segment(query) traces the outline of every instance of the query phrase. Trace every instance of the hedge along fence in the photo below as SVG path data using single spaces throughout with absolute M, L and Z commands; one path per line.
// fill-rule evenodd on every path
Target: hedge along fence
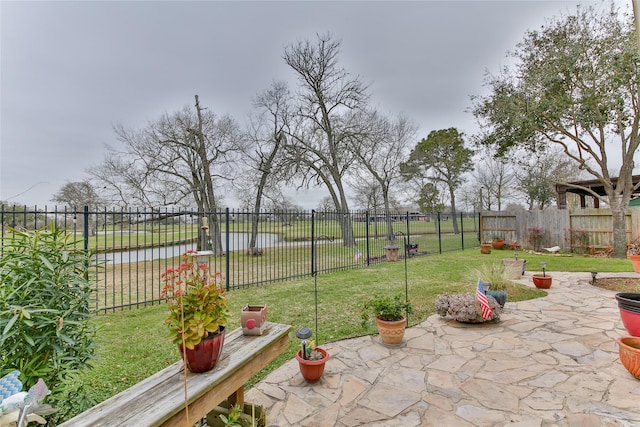
M 550 247 L 559 246 L 562 251 L 569 251 L 577 253 L 588 253 L 609 252 L 613 246 L 613 238 L 612 217 L 610 209 L 559 209 L 552 207 L 544 210 L 524 211 L 494 212 L 490 211 L 482 212 L 480 216 L 480 238 L 483 242 L 490 241 L 496 236 L 501 236 L 508 243 L 517 242 L 521 247 L 534 249 L 535 235 L 540 235 L 540 247 Z M 640 238 L 640 207 L 631 207 L 627 209 L 626 224 L 627 242 L 632 243 Z

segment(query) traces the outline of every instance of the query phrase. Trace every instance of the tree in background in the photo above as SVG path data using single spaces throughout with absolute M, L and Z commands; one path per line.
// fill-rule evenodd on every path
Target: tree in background
M 426 213 L 435 213 L 445 211 L 445 204 L 442 198 L 441 192 L 435 184 L 429 181 L 420 188 L 418 197 L 416 201 L 420 210 Z
M 572 162 L 558 149 L 551 149 L 546 151 L 536 153 L 532 156 L 517 156 L 526 159 L 518 162 L 518 169 L 515 175 L 527 206 L 529 210 L 538 209 L 543 209 L 551 205 L 557 196 L 555 186 L 557 182 L 562 182 L 575 181 L 581 179 L 580 173 L 573 166 Z
M 345 177 L 355 159 L 349 147 L 352 139 L 361 132 L 358 126 L 357 115 L 351 113 L 365 109 L 368 100 L 367 87 L 358 76 L 352 77 L 338 63 L 341 42 L 328 35 L 318 35 L 315 44 L 308 40 L 295 43 L 285 49 L 284 60 L 297 74 L 299 84 L 298 88 L 299 96 L 287 137 L 286 150 L 289 159 L 296 164 L 296 172 L 302 177 L 303 185 L 324 185 L 329 192 L 336 210 L 347 213 L 349 209 L 345 185 Z M 339 215 L 344 246 L 355 246 L 352 223 L 349 215 Z
M 518 192 L 518 183 L 512 165 L 505 159 L 492 157 L 491 153 L 485 153 L 484 157 L 477 163 L 474 173 L 476 184 L 483 192 L 483 205 L 481 209 L 491 210 L 493 201 L 495 201 L 499 212 L 503 209 L 503 201 L 510 199 L 516 196 Z
M 118 181 L 108 179 L 101 181 L 104 186 L 119 186 L 113 190 L 125 194 L 137 193 L 152 206 L 195 202 L 203 224 L 209 227 L 212 249 L 217 256 L 223 254 L 218 216 L 212 214 L 220 208 L 217 193 L 238 175 L 238 157 L 244 149 L 238 126 L 230 116 L 219 117 L 201 106 L 196 94 L 194 109 L 187 106 L 172 115 L 166 114 L 158 120 L 150 122 L 145 129 L 133 131 L 120 126 L 115 127 L 116 134 L 123 147 L 120 151 L 111 150 L 104 162 L 93 175 L 96 179 L 107 178 L 126 171 L 126 175 Z M 200 235 L 199 249 L 208 249 L 208 236 Z
M 400 115 L 393 119 L 385 117 L 376 112 L 361 113 L 362 133 L 352 141 L 352 151 L 356 157 L 356 163 L 359 167 L 354 171 L 360 181 L 370 182 L 372 178 L 380 190 L 384 212 L 390 212 L 391 206 L 390 190 L 393 183 L 401 179 L 400 166 L 406 160 L 411 142 L 415 136 L 417 128 L 406 116 Z M 391 216 L 387 214 L 387 237 L 389 241 L 395 240 Z
M 472 156 L 473 150 L 466 148 L 462 133 L 454 128 L 450 128 L 430 132 L 426 139 L 422 139 L 416 146 L 411 153 L 408 161 L 402 165 L 402 172 L 406 179 L 411 179 L 413 174 L 422 176 L 435 183 L 441 183 L 447 186 L 449 194 L 454 233 L 459 233 L 456 215 L 455 191 L 464 183 L 464 173 L 473 169 Z
M 90 206 L 95 208 L 101 201 L 101 199 L 89 180 L 85 180 L 78 182 L 68 182 L 64 184 L 52 198 L 52 201 L 76 209 L 85 206 Z
M 482 143 L 497 148 L 499 155 L 506 155 L 512 148 L 523 147 L 535 152 L 540 150 L 541 144 L 556 144 L 578 169 L 586 171 L 603 185 L 612 214 L 614 257 L 625 257 L 626 251 L 625 214 L 631 195 L 640 185 L 633 185 L 632 178 L 634 159 L 640 140 L 638 129 L 640 122 L 640 57 L 632 19 L 628 14 L 623 16 L 612 6 L 606 13 L 599 13 L 592 7 L 578 7 L 575 14 L 552 19 L 539 30 L 528 32 L 512 54 L 517 62 L 513 67 L 505 67 L 498 76 L 487 75 L 485 82 L 491 93 L 485 96 L 474 97 L 473 112 L 483 126 Z M 618 163 L 616 185 L 610 171 Z M 592 189 L 573 185 L 599 197 Z
M 289 169 L 282 156 L 282 148 L 285 142 L 285 132 L 289 117 L 288 107 L 290 102 L 290 94 L 285 82 L 273 82 L 270 87 L 255 97 L 254 106 L 258 114 L 252 118 L 247 136 L 251 143 L 241 160 L 247 166 L 242 177 L 238 180 L 237 185 L 246 196 L 247 201 L 253 200 L 252 230 L 248 248 L 256 248 L 259 215 L 264 197 L 274 200 L 284 200 L 279 184 L 289 176 Z

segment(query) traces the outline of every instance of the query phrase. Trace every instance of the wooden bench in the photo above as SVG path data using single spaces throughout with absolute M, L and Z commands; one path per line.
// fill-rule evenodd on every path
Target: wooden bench
M 241 327 L 226 335 L 221 358 L 212 370 L 204 373 L 194 374 L 187 370 L 187 393 L 189 405 L 189 419 L 192 425 L 225 400 L 242 405 L 244 400 L 244 384 L 288 348 L 289 334 L 291 326 L 269 322 L 262 336 L 243 336 Z M 138 427 L 151 426 L 187 426 L 184 392 L 183 362 L 180 360 L 161 371 L 82 413 L 60 425 L 60 427 L 83 426 L 134 426 Z

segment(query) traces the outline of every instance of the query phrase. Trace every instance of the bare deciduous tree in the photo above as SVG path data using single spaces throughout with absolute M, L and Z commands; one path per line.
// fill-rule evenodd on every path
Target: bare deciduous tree
M 289 90 L 284 82 L 273 82 L 270 87 L 256 97 L 254 101 L 254 106 L 257 111 L 257 115 L 251 118 L 250 127 L 247 137 L 251 143 L 244 155 L 242 161 L 247 167 L 239 181 L 238 185 L 248 201 L 253 200 L 252 230 L 249 243 L 249 248 L 255 248 L 257 239 L 259 213 L 262 206 L 262 202 L 265 197 L 274 201 L 280 201 L 284 200 L 279 184 L 289 176 L 289 170 L 282 156 L 282 147 L 285 142 L 285 132 L 289 117 L 288 107 L 291 100 Z
M 411 145 L 416 135 L 417 127 L 405 115 L 400 115 L 393 119 L 387 118 L 376 112 L 361 114 L 362 126 L 363 130 L 359 137 L 353 139 L 352 150 L 356 157 L 357 165 L 366 170 L 366 174 L 356 170 L 359 179 L 368 182 L 372 178 L 380 189 L 381 193 L 384 211 L 390 212 L 390 192 L 392 183 L 399 181 L 401 177 L 400 166 L 407 159 Z M 387 214 L 387 237 L 391 242 L 395 239 L 391 217 Z
M 355 158 L 349 148 L 351 140 L 359 133 L 358 122 L 352 112 L 365 109 L 368 100 L 367 87 L 358 76 L 352 78 L 338 63 L 341 42 L 328 35 L 318 35 L 315 44 L 308 40 L 295 43 L 285 49 L 284 60 L 297 74 L 299 83 L 297 107 L 289 130 L 286 148 L 289 159 L 297 165 L 295 171 L 302 175 L 303 185 L 324 185 L 329 192 L 337 211 L 348 212 L 349 210 L 344 179 Z M 355 241 L 350 215 L 339 215 L 344 246 L 355 246 Z
M 120 151 L 111 150 L 104 163 L 95 169 L 94 178 L 101 179 L 103 186 L 111 186 L 121 194 L 137 194 L 150 204 L 175 205 L 186 202 L 195 201 L 204 225 L 209 226 L 213 252 L 219 256 L 222 252 L 218 215 L 212 214 L 220 208 L 216 192 L 237 175 L 237 168 L 233 167 L 242 148 L 239 129 L 235 121 L 230 116 L 219 117 L 199 105 L 199 97 L 195 95 L 195 108 L 187 107 L 171 115 L 166 114 L 156 121 L 150 122 L 144 129 L 133 131 L 119 125 L 114 128 L 116 134 L 123 147 Z M 201 235 L 199 249 L 208 249 L 206 236 Z M 126 171 L 120 180 L 108 179 L 121 171 Z M 130 173 L 135 170 L 135 177 Z

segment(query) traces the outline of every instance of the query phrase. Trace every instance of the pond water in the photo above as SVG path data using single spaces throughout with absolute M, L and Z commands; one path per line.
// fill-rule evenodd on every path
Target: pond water
M 98 254 L 98 260 L 110 263 L 118 264 L 171 258 L 182 254 L 189 249 L 195 249 L 195 242 L 168 246 L 161 246 L 136 250 L 122 251 Z M 260 248 L 266 248 L 278 246 L 300 244 L 300 242 L 285 242 L 279 234 L 265 233 L 259 233 L 257 236 L 256 246 Z M 251 235 L 248 233 L 229 233 L 229 251 L 247 250 Z M 222 235 L 222 248 L 226 253 L 226 236 Z

